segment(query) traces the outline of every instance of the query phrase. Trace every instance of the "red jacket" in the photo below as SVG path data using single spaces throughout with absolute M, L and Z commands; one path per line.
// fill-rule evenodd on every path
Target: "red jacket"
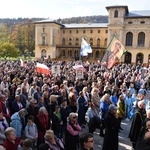
M 20 143 L 20 139 L 16 137 L 15 142 L 15 143 L 12 142 L 7 139 L 3 144 L 4 148 L 6 148 L 6 150 L 17 150 L 17 148 Z

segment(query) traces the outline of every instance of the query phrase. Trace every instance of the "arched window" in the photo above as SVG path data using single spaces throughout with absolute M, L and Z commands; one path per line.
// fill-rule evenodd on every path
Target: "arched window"
M 128 32 L 126 35 L 126 46 L 132 46 L 133 38 L 133 33 L 132 32 Z
M 68 50 L 68 56 L 69 58 L 72 57 L 72 51 L 70 50 Z
M 72 45 L 72 40 L 73 39 L 69 38 L 69 45 Z
M 133 55 L 129 52 L 126 52 L 125 55 L 124 63 L 131 64 L 132 56 Z
M 136 56 L 136 64 L 137 64 L 141 65 L 143 62 L 143 54 L 142 53 L 138 53 Z
M 80 39 L 76 38 L 75 43 L 75 45 L 79 45 L 79 40 Z
M 93 39 L 91 38 L 89 42 L 92 47 L 93 44 Z
M 42 39 L 42 45 L 45 45 L 46 44 L 45 40 L 45 36 L 43 36 Z
M 107 46 L 107 37 L 104 42 L 104 46 Z
M 66 54 L 65 55 L 65 50 L 63 50 L 62 49 L 61 54 L 64 58 Z
M 77 50 L 75 50 L 74 53 L 75 60 L 79 60 L 79 51 Z
M 140 46 L 144 47 L 145 43 L 145 33 L 144 32 L 140 32 L 138 35 L 138 46 Z
M 42 58 L 46 57 L 46 50 L 44 48 L 41 52 L 41 56 Z
M 118 16 L 118 10 L 115 10 L 114 15 L 115 18 L 119 17 Z
M 100 46 L 100 39 L 98 37 L 97 42 L 97 46 Z
M 95 57 L 97 60 L 100 56 L 100 52 L 98 51 L 96 51 Z
M 65 45 L 65 38 L 63 38 L 62 41 L 62 45 Z

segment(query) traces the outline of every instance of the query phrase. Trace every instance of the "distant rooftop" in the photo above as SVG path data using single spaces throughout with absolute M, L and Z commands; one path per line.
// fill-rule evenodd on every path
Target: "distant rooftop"
M 101 27 L 107 27 L 108 23 L 90 23 L 86 24 L 64 24 L 65 27 L 63 28 L 88 28 Z
M 150 17 L 150 10 L 139 10 L 137 11 L 132 11 L 127 14 L 126 14 L 125 18 L 129 18 L 132 17 L 130 18 L 135 17 Z
M 42 20 L 34 22 L 35 24 L 46 23 L 55 23 L 61 26 L 65 26 L 62 24 L 57 22 L 57 21 L 50 19 L 45 19 L 47 20 Z

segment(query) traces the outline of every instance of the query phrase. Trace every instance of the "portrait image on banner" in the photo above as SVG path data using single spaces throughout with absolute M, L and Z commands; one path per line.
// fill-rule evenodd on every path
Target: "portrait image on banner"
M 114 36 L 111 41 L 107 48 L 106 52 L 103 57 L 101 62 L 101 66 L 102 65 L 108 68 L 109 69 L 110 69 L 119 62 L 123 54 L 127 51 L 124 46 L 116 37 L 117 36 Z
M 78 69 L 77 71 L 76 69 L 76 78 L 79 79 L 83 79 L 83 70 Z
M 60 65 L 53 65 L 52 68 L 52 74 L 60 74 Z

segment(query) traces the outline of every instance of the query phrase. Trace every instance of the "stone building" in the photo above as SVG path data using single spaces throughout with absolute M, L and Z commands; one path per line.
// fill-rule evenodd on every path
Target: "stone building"
M 35 22 L 35 57 L 38 58 L 44 57 L 48 57 L 54 60 L 77 60 L 81 59 L 80 54 L 81 40 L 83 36 L 91 46 L 94 53 L 88 55 L 87 57 L 82 59 L 90 61 L 94 61 L 101 60 L 103 56 L 107 46 L 111 40 L 114 35 L 121 41 L 128 51 L 121 59 L 120 62 L 131 63 L 139 63 L 150 64 L 150 11 L 146 10 L 140 11 L 133 11 L 129 12 L 128 6 L 121 6 L 110 6 L 106 7 L 108 14 L 108 23 L 100 23 L 78 24 L 64 24 L 51 20 L 46 20 Z

